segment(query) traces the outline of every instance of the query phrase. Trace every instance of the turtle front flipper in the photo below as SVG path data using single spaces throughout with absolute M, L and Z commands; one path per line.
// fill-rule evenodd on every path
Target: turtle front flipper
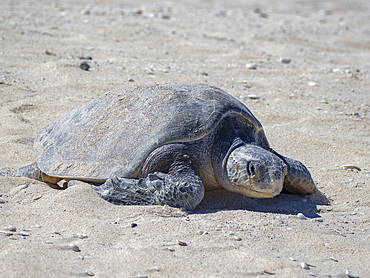
M 288 167 L 288 172 L 284 180 L 283 191 L 290 193 L 297 194 L 312 194 L 315 189 L 315 185 L 310 173 L 306 167 L 299 161 L 286 157 L 280 156 Z
M 304 194 L 308 195 L 313 193 L 315 189 L 315 185 L 310 173 L 306 167 L 301 162 L 281 155 L 272 149 L 268 150 L 273 153 L 279 157 L 287 166 L 287 174 L 285 177 L 283 187 L 283 192 L 295 194 Z
M 22 167 L 17 170 L 13 171 L 9 170 L 4 171 L 0 171 L 0 176 L 22 177 L 26 177 L 37 180 L 49 183 L 54 184 L 58 183 L 61 179 L 61 178 L 50 176 L 41 171 L 37 165 L 37 163 L 35 163 Z
M 200 179 L 192 168 L 185 164 L 180 162 L 173 165 L 167 174 L 160 172 L 155 172 L 149 175 L 145 178 L 135 179 L 131 179 L 115 177 L 109 179 L 103 184 L 95 188 L 95 189 L 102 198 L 115 204 L 132 205 L 166 205 L 184 208 L 188 210 L 192 210 L 202 201 L 204 194 L 204 188 Z

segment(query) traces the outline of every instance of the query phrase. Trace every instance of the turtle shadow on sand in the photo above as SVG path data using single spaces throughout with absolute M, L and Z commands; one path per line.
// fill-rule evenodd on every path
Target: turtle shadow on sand
M 207 191 L 203 200 L 192 213 L 198 214 L 213 213 L 224 210 L 245 210 L 259 212 L 285 214 L 290 214 L 294 215 L 300 212 L 305 214 L 306 217 L 313 218 L 318 217 L 318 210 L 317 205 L 330 205 L 330 201 L 323 193 L 316 189 L 314 193 L 310 195 L 296 195 L 283 193 L 271 199 L 265 199 L 251 198 L 236 194 L 223 189 L 217 190 Z
M 305 214 L 306 217 L 311 218 L 319 217 L 317 205 L 325 205 L 330 206 L 330 201 L 325 195 L 316 188 L 314 192 L 310 195 L 299 195 L 282 193 L 270 199 L 260 198 L 252 198 L 228 191 L 224 189 L 212 190 L 208 190 L 200 204 L 193 210 L 186 212 L 192 214 L 206 214 L 229 210 L 243 210 L 268 213 L 288 214 L 295 215 L 300 212 Z M 65 182 L 61 182 L 57 185 L 47 183 L 52 189 L 59 190 L 64 190 L 70 188 Z M 75 185 L 73 181 L 70 185 Z M 90 186 L 95 187 L 91 183 Z M 119 206 L 123 204 L 115 204 Z

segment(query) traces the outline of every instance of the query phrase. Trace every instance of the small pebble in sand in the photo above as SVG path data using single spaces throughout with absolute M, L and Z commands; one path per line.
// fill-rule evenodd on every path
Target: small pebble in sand
M 30 236 L 30 234 L 24 231 L 21 231 L 20 233 L 21 235 L 27 237 L 25 236 Z
M 11 225 L 10 227 L 9 225 L 7 229 L 10 231 L 15 232 L 16 231 L 16 227 Z
M 161 269 L 159 266 L 154 266 L 153 268 L 154 270 L 159 272 Z
M 119 216 L 118 219 L 117 217 L 113 223 L 114 224 L 118 224 L 120 220 Z
M 85 234 L 77 234 L 78 238 L 81 239 L 85 239 L 89 237 Z
M 254 94 L 250 94 L 249 93 L 248 98 L 253 99 L 260 99 L 260 96 Z
M 134 228 L 138 226 L 139 225 L 135 223 L 131 223 L 131 228 Z
M 6 200 L 1 197 L 0 198 L 0 204 L 6 203 Z
M 90 67 L 90 65 L 85 61 L 81 63 L 79 67 L 83 70 L 88 71 Z
M 181 246 L 187 246 L 187 243 L 183 241 L 180 241 L 179 239 L 178 244 Z
M 361 168 L 357 166 L 353 165 L 345 165 L 341 166 L 342 169 L 349 170 L 354 170 L 361 171 Z
M 342 232 L 337 229 L 334 229 L 334 231 L 341 235 L 341 236 L 346 237 L 346 235 Z
M 300 264 L 301 268 L 304 269 L 308 270 L 309 268 L 308 264 L 303 262 L 301 263 Z
M 19 191 L 20 190 L 23 190 L 29 187 L 28 186 L 27 184 L 23 185 L 18 186 Z
M 87 271 L 89 270 L 85 271 L 85 273 L 89 276 L 94 276 L 95 274 L 91 271 Z
M 242 238 L 238 236 L 234 236 L 233 239 L 237 241 L 241 241 L 242 239 Z
M 302 220 L 306 220 L 307 219 L 305 215 L 302 213 L 298 213 L 297 215 L 297 219 L 298 218 Z
M 344 272 L 346 273 L 347 277 L 352 278 L 360 278 L 358 277 L 360 276 L 355 273 L 351 271 L 347 270 Z
M 249 69 L 256 70 L 257 68 L 257 64 L 253 63 L 248 63 L 247 65 L 246 63 L 246 68 Z
M 329 258 L 335 262 L 339 262 L 338 261 L 336 258 L 332 257 Z
M 80 252 L 81 251 L 79 247 L 75 244 L 71 244 L 70 246 L 69 244 L 70 249 L 76 252 Z
M 172 247 L 168 247 L 168 249 L 170 252 L 174 252 L 176 250 Z
M 45 54 L 47 55 L 56 56 L 56 54 L 48 50 L 45 50 Z
M 280 60 L 281 63 L 289 64 L 291 61 L 291 59 L 286 57 L 281 57 Z
M 90 56 L 85 56 L 87 57 L 81 56 L 77 57 L 81 60 L 92 60 L 92 57 Z

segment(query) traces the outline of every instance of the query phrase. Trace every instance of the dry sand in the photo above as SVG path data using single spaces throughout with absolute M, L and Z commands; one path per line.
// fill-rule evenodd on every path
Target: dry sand
M 243 1 L 175 1 L 164 1 L 158 4 L 154 1 L 2 1 L 0 10 L 0 153 L 0 169 L 14 169 L 33 162 L 32 143 L 39 129 L 56 117 L 104 92 L 128 85 L 173 82 L 202 82 L 220 87 L 243 101 L 263 124 L 271 146 L 284 155 L 300 160 L 307 165 L 320 191 L 309 197 L 282 194 L 271 200 L 250 199 L 221 190 L 206 193 L 204 200 L 194 212 L 188 213 L 175 208 L 155 206 L 115 206 L 99 198 L 88 184 L 80 183 L 65 190 L 56 190 L 43 183 L 24 178 L 0 178 L 0 277 L 145 277 L 346 277 L 346 269 L 362 277 L 370 277 L 370 208 L 369 166 L 370 40 L 370 4 L 368 0 L 344 1 Z M 91 56 L 89 72 L 81 69 L 79 56 Z M 362 171 L 340 169 L 345 164 L 358 166 Z M 257 63 L 257 70 L 246 69 L 246 63 Z M 299 211 L 307 216 L 307 221 L 296 218 Z M 291 58 L 289 65 L 280 61 L 281 57 Z M 18 229 L 12 234 L 6 228 L 12 225 Z M 299 263 L 308 263 L 310 270 L 302 269 Z M 247 95 L 259 95 L 259 100 L 249 99 Z M 72 251 L 72 244 L 79 246 L 80 252 Z M 179 246 L 178 240 L 186 242 L 188 246 Z

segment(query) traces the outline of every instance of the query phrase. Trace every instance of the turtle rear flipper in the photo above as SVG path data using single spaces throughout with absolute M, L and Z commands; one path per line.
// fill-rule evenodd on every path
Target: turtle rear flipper
M 61 179 L 61 178 L 50 176 L 41 171 L 38 166 L 37 163 L 34 163 L 29 165 L 22 167 L 17 170 L 13 171 L 9 170 L 4 171 L 0 171 L 0 176 L 22 177 L 26 177 L 40 181 L 53 184 L 57 184 Z
M 95 188 L 97 192 L 102 198 L 115 204 L 130 205 L 166 205 L 184 208 L 188 210 L 192 210 L 202 201 L 204 194 L 204 188 L 200 179 L 192 168 L 182 163 L 178 163 L 170 169 L 168 174 L 157 172 L 150 174 L 145 178 L 135 179 L 131 179 L 115 177 L 109 179 L 103 184 Z
M 312 194 L 315 189 L 315 185 L 313 181 L 310 173 L 306 167 L 299 161 L 289 158 L 285 157 L 281 157 L 288 166 L 288 172 L 284 180 L 283 191 L 284 192 L 296 194 Z

